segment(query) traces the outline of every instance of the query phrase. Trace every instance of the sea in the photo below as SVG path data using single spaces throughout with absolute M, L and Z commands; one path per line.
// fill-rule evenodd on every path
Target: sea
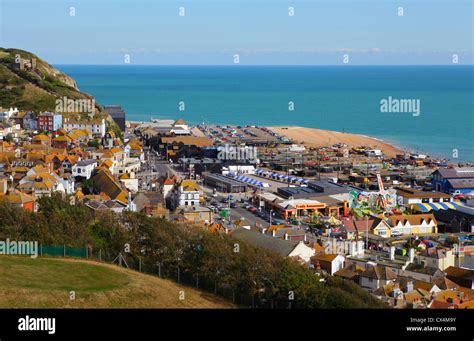
M 81 91 L 92 94 L 100 104 L 118 104 L 124 108 L 128 121 L 148 121 L 152 118 L 173 119 L 183 118 L 187 123 L 282 126 L 303 126 L 372 136 L 407 150 L 455 162 L 474 162 L 474 65 L 424 66 L 252 66 L 239 65 L 217 66 L 85 65 L 54 65 L 59 69 L 75 79 Z

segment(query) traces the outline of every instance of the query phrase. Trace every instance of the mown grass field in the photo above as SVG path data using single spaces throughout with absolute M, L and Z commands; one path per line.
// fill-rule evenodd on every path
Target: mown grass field
M 1 255 L 0 260 L 0 308 L 230 308 L 234 307 L 231 303 L 213 295 L 163 279 L 108 264 L 82 260 L 55 258 L 40 258 L 34 259 L 27 257 L 7 256 Z M 75 292 L 75 299 L 71 299 L 71 291 Z

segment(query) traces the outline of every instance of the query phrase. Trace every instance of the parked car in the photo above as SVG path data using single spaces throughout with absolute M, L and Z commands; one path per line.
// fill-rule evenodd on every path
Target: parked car
M 402 231 L 392 230 L 391 233 L 391 237 L 395 237 L 402 236 L 403 234 L 403 232 Z
M 248 208 L 248 211 L 252 213 L 256 210 L 255 207 L 251 206 Z

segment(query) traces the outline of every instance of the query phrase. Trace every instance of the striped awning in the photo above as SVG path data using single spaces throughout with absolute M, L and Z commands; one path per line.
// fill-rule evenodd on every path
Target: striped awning
M 436 211 L 440 210 L 456 209 L 458 205 L 456 203 L 452 202 L 441 202 L 437 203 L 421 203 L 413 204 L 413 208 L 418 210 L 422 212 L 429 212 L 433 210 Z

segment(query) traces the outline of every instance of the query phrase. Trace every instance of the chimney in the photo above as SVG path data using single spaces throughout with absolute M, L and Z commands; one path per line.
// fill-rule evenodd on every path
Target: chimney
M 357 240 L 358 249 L 357 247 L 358 251 L 357 254 L 361 256 L 364 256 L 365 252 L 365 242 L 361 240 L 359 240 L 358 242 Z
M 350 241 L 349 248 L 349 255 L 352 256 L 356 255 L 356 251 L 355 253 L 356 247 L 356 243 L 357 242 L 353 241 L 351 243 Z
M 410 248 L 409 251 L 409 262 L 412 263 L 413 263 L 415 256 L 415 252 L 414 248 Z
M 288 233 L 285 233 L 284 235 L 284 239 L 287 240 L 289 240 L 289 236 Z
M 132 206 L 132 196 L 130 191 L 128 194 L 128 209 L 131 211 L 133 211 Z
M 275 237 L 276 236 L 276 232 L 275 228 L 272 232 L 272 237 Z
M 390 248 L 390 260 L 392 260 L 392 262 L 395 258 L 395 248 L 396 247 L 392 246 Z

